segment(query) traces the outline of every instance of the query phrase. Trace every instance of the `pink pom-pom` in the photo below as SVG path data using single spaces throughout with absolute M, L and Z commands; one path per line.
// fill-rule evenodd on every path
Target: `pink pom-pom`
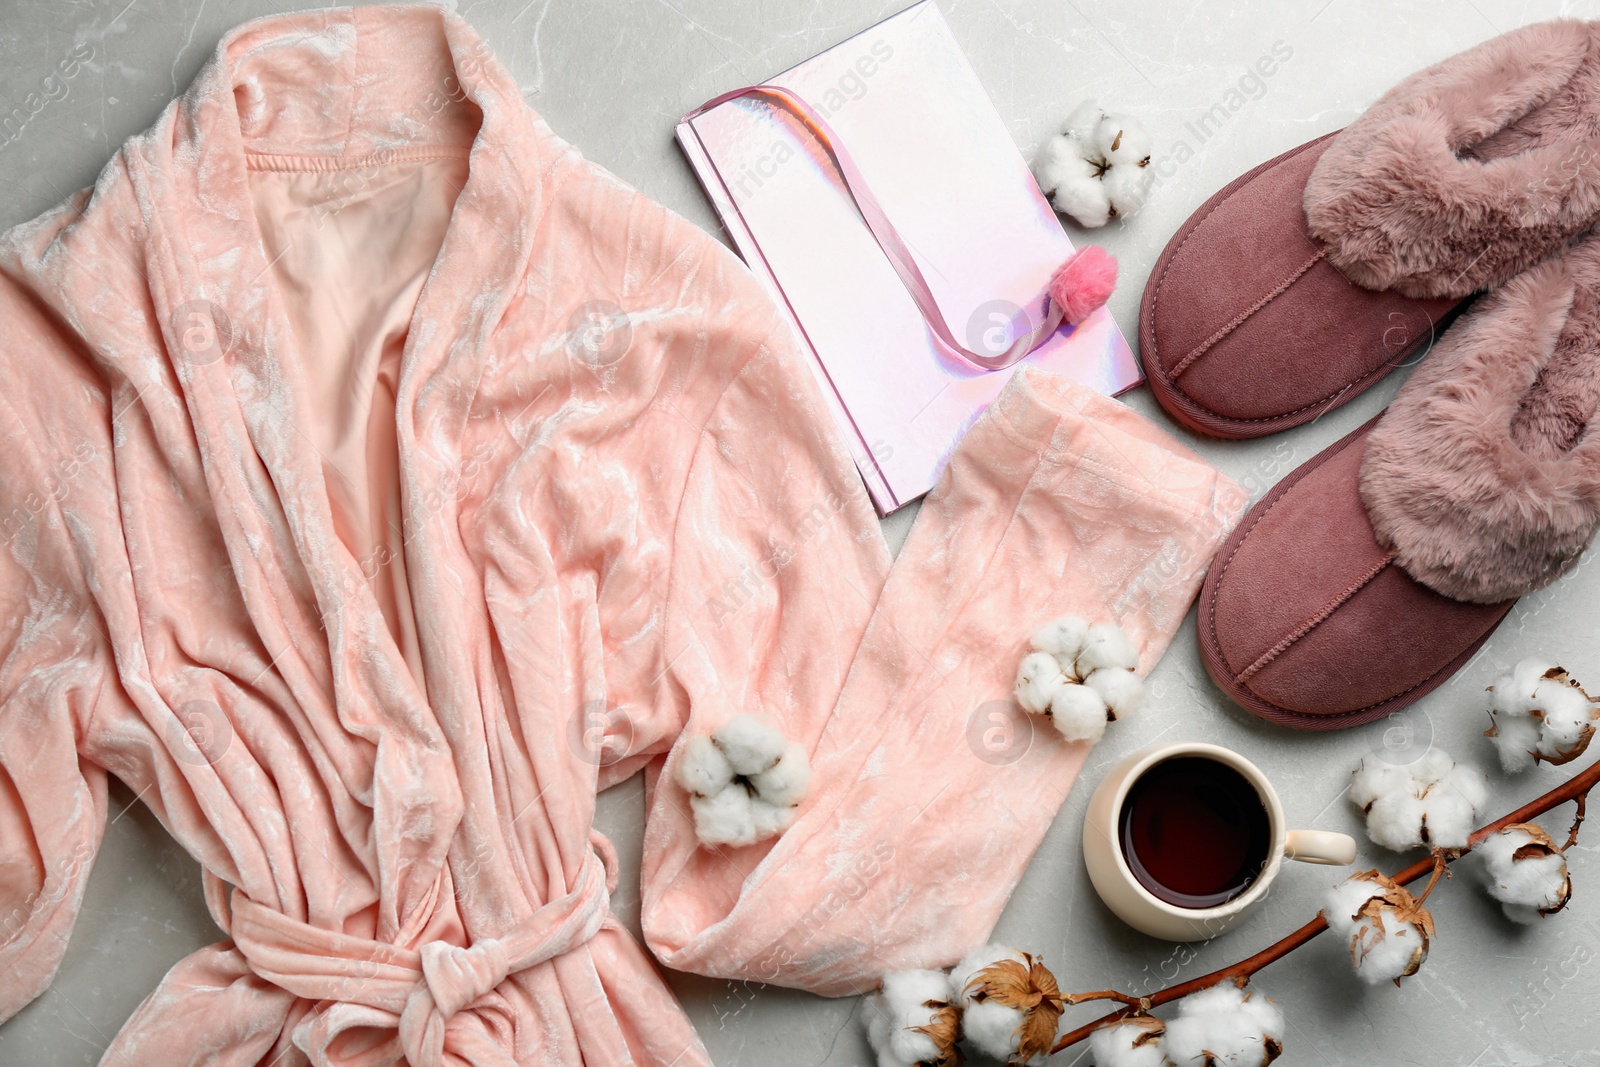
M 1064 321 L 1077 326 L 1097 309 L 1104 305 L 1116 286 L 1118 266 L 1114 257 L 1099 246 L 1089 245 L 1082 248 L 1063 264 L 1052 278 L 1049 287 L 1051 297 L 1062 310 Z

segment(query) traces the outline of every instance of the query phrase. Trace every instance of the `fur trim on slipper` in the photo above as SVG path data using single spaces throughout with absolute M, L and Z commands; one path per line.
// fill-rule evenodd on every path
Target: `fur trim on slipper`
M 1524 27 L 1458 54 L 1401 82 L 1335 138 L 1316 166 L 1305 188 L 1304 205 L 1310 235 L 1328 245 L 1328 260 L 1359 285 L 1376 290 L 1393 289 L 1411 297 L 1457 297 L 1500 284 L 1553 253 L 1600 217 L 1600 22 L 1558 20 Z
M 1414 579 L 1456 600 L 1495 604 L 1546 585 L 1574 566 L 1600 526 L 1600 233 L 1528 271 L 1483 298 L 1450 329 L 1402 389 L 1368 439 L 1361 472 L 1361 493 L 1378 539 Z

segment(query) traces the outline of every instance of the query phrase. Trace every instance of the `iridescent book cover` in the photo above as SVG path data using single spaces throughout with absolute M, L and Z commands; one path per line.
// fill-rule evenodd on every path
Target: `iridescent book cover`
M 740 96 L 687 118 L 677 126 L 677 137 L 740 254 L 787 312 L 814 365 L 878 511 L 886 515 L 930 490 L 962 434 L 1015 370 L 982 371 L 951 354 L 936 340 L 913 299 L 865 224 L 827 149 L 799 117 L 768 99 Z M 1073 247 L 933 1 L 925 0 L 769 80 L 800 95 L 826 121 L 915 257 L 953 333 L 974 351 L 1004 352 L 1024 315 L 1043 316 L 1045 284 Z M 1103 308 L 1077 327 L 1063 325 L 1024 361 L 1065 374 L 1110 396 L 1140 383 L 1140 368 L 1108 310 Z

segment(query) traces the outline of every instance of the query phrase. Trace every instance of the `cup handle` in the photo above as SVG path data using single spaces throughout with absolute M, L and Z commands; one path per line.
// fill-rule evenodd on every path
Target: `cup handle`
M 1307 830 L 1292 830 L 1287 833 L 1285 852 L 1287 858 L 1311 863 L 1327 865 L 1346 865 L 1354 862 L 1358 846 L 1354 839 L 1347 835 L 1335 832 Z

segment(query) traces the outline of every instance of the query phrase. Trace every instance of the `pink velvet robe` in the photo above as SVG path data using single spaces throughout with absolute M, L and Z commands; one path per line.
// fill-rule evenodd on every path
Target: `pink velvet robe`
M 40 993 L 58 966 L 104 826 L 107 774 L 124 780 L 199 863 L 223 939 L 177 964 L 116 1038 L 104 1062 L 161 1065 L 700 1064 L 705 1052 L 645 951 L 608 912 L 616 860 L 591 827 L 596 792 L 644 767 L 650 788 L 641 897 L 647 944 L 666 966 L 845 995 L 870 988 L 885 968 L 948 963 L 987 934 L 1086 755 L 1042 725 L 1028 744 L 1008 690 L 1030 629 L 1066 610 L 1122 623 L 1152 667 L 1181 620 L 1216 543 L 1243 508 L 1243 493 L 1131 411 L 1057 377 L 1024 371 L 969 433 L 894 565 L 806 361 L 768 299 L 727 249 L 578 155 L 525 106 L 513 81 L 459 17 L 432 7 L 366 7 L 261 19 L 230 32 L 188 92 L 112 158 L 97 184 L 0 241 L 0 604 L 0 795 L 1 1019 Z M 704 850 L 671 770 L 678 740 L 758 709 L 812 749 L 816 779 L 797 823 L 775 843 Z

